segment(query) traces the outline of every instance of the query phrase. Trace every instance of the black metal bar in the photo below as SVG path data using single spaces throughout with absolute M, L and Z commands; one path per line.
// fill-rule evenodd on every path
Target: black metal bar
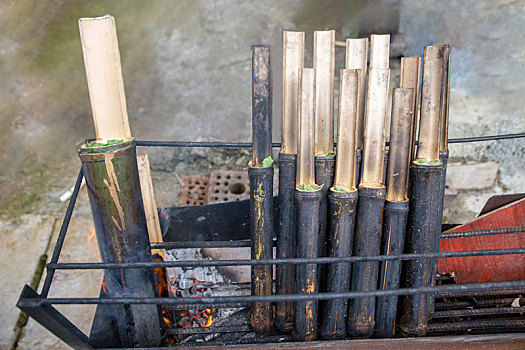
M 237 143 L 233 142 L 199 142 L 177 141 L 136 141 L 136 146 L 151 147 L 193 147 L 216 148 L 233 148 L 252 147 L 252 143 L 248 142 L 241 142 Z M 458 143 L 475 142 L 490 141 L 508 139 L 523 138 L 525 137 L 525 133 L 517 133 L 515 134 L 492 135 L 488 136 L 471 137 L 448 139 L 448 144 Z M 281 142 L 272 143 L 273 148 L 281 147 Z M 387 147 L 390 142 L 386 142 Z M 333 144 L 337 147 L 336 143 Z
M 296 154 L 291 154 L 279 153 L 279 226 L 277 238 L 277 258 L 283 259 L 296 257 L 295 246 L 295 211 L 294 198 L 296 170 Z M 295 265 L 276 265 L 276 281 L 278 294 L 293 294 L 294 290 L 295 272 Z M 288 332 L 292 330 L 293 322 L 293 313 L 294 307 L 292 302 L 286 303 L 277 303 L 275 310 L 275 323 L 278 329 L 283 332 Z
M 65 269 L 70 270 L 77 269 L 116 269 L 149 268 L 187 267 L 210 266 L 246 266 L 250 265 L 307 264 L 311 263 L 320 264 L 348 262 L 349 263 L 376 261 L 409 260 L 418 259 L 447 258 L 481 256 L 485 256 L 515 254 L 525 254 L 525 248 L 509 248 L 504 249 L 466 251 L 431 253 L 419 253 L 392 255 L 386 256 L 381 255 L 365 256 L 335 257 L 313 258 L 268 259 L 234 260 L 202 260 L 151 262 L 117 263 L 48 263 L 46 266 L 53 269 Z
M 401 202 L 393 202 L 385 200 L 382 242 L 381 247 L 383 255 L 394 255 L 403 253 L 408 210 L 409 206 L 408 200 Z M 383 297 L 377 298 L 375 325 L 374 336 L 381 337 L 393 337 L 395 330 L 395 323 L 397 312 L 397 306 L 398 300 L 397 296 Z M 379 286 L 380 290 L 399 288 L 399 284 L 401 271 L 401 260 L 385 261 L 381 263 Z
M 357 207 L 357 212 L 353 255 L 365 257 L 380 254 L 380 250 L 383 216 L 383 211 L 387 189 L 383 186 L 374 187 L 359 186 L 359 197 Z M 369 337 L 373 335 L 375 320 L 375 306 L 376 298 L 371 296 L 367 298 L 353 299 L 349 301 L 347 328 L 348 335 L 352 336 Z M 378 285 L 378 277 L 379 263 L 375 261 L 357 262 L 353 264 L 352 271 L 351 291 L 364 291 L 368 292 L 376 290 Z
M 317 299 L 308 299 L 308 297 L 318 295 L 318 288 L 319 272 L 317 264 L 301 264 L 296 266 L 295 287 L 295 293 L 307 298 L 294 298 L 289 300 L 294 300 L 294 320 L 292 334 L 294 340 L 311 341 L 317 339 L 317 313 L 318 303 Z M 296 215 L 296 240 L 297 238 L 296 254 L 298 258 L 314 258 L 318 256 L 319 252 L 319 214 L 322 197 L 321 191 L 302 191 L 296 188 L 295 193 Z M 288 295 L 279 295 L 279 297 L 284 297 Z
M 231 326 L 217 326 L 201 327 L 179 328 L 172 328 L 167 330 L 167 334 L 178 335 L 205 334 L 218 333 L 223 333 L 246 332 L 251 332 L 251 329 L 249 325 L 233 325 Z
M 516 298 L 512 297 L 507 298 L 483 299 L 476 300 L 478 299 L 471 298 L 467 301 L 459 301 L 441 302 L 437 302 L 435 305 L 436 309 L 441 310 L 445 310 L 461 308 L 474 307 L 500 306 L 506 306 L 511 305 Z M 519 298 L 521 301 L 520 305 L 525 305 L 525 298 Z
M 229 241 L 198 241 L 176 242 L 168 242 L 156 243 L 154 242 L 150 244 L 152 249 L 173 249 L 196 248 L 229 248 L 250 247 L 251 245 L 250 240 L 233 240 Z M 441 234 L 441 239 L 463 238 L 468 237 L 474 237 L 486 235 L 514 234 L 517 233 L 525 233 L 525 226 L 516 226 L 518 227 L 513 227 L 497 229 L 475 230 L 455 232 L 445 232 Z M 274 247 L 278 247 L 278 243 L 275 239 L 273 242 Z
M 327 300 L 341 298 L 345 298 L 349 299 L 356 298 L 381 297 L 398 295 L 409 295 L 425 293 L 435 294 L 436 296 L 441 295 L 467 294 L 471 292 L 491 290 L 498 288 L 502 290 L 518 290 L 522 292 L 525 290 L 525 280 L 520 280 L 516 281 L 494 282 L 443 285 L 431 287 L 411 288 L 403 288 L 392 290 L 375 290 L 359 292 L 326 293 L 310 294 L 269 295 L 265 296 L 226 296 L 194 298 L 133 298 L 129 297 L 125 298 L 60 298 L 34 299 L 20 298 L 19 302 L 28 307 L 37 307 L 44 304 L 78 304 L 82 305 L 91 304 L 156 304 L 165 305 L 176 304 L 199 305 L 218 304 L 239 303 L 301 301 L 314 300 Z
M 357 191 L 347 192 L 340 192 L 332 190 L 328 193 L 329 211 L 329 217 L 327 230 L 328 234 L 328 255 L 332 257 L 349 257 L 352 253 L 355 223 L 357 200 L 358 196 Z M 346 335 L 346 311 L 348 307 L 348 299 L 335 299 L 324 302 L 320 307 L 320 336 L 324 339 L 344 339 Z M 326 280 L 326 292 L 348 292 L 350 287 L 351 268 L 350 264 L 340 263 L 342 264 L 330 264 L 327 269 Z
M 72 215 L 74 208 L 78 195 L 82 181 L 83 177 L 83 169 L 81 168 L 77 177 L 72 195 L 68 204 L 66 211 L 53 253 L 50 262 L 53 263 L 57 263 L 62 249 L 66 234 Z M 43 284 L 41 295 L 43 298 L 47 297 L 49 292 L 52 280 L 55 272 L 53 268 L 48 268 L 47 271 L 46 277 Z
M 441 227 L 441 221 L 439 217 L 441 173 L 441 164 L 420 164 L 414 161 L 410 169 L 410 177 L 412 185 L 410 195 L 410 209 L 408 217 L 407 233 L 405 247 L 405 253 L 432 253 L 435 248 L 435 237 L 438 233 L 437 227 Z M 427 293 L 401 298 L 399 313 L 400 317 L 399 330 L 408 335 L 415 335 L 420 336 L 425 335 L 430 314 L 430 297 Z M 403 267 L 403 287 L 426 287 L 432 285 L 432 263 L 433 259 L 415 259 L 405 263 Z
M 155 243 L 151 243 L 151 249 L 175 249 L 198 248 L 236 248 L 251 247 L 251 240 L 237 240 L 235 241 L 198 241 L 176 242 L 169 242 Z M 276 241 L 273 241 L 273 245 L 276 246 Z
M 89 197 L 100 255 L 103 262 L 108 263 L 126 262 L 131 263 L 136 261 L 149 263 L 153 262 L 151 254 L 138 172 L 134 139 L 130 139 L 112 146 L 93 147 L 81 146 L 79 152 Z M 148 305 L 115 307 L 113 313 L 119 332 L 120 344 L 128 347 L 139 346 L 159 346 L 162 340 L 159 311 L 156 306 Z M 128 270 L 105 269 L 104 273 L 108 297 L 136 296 L 153 297 L 158 296 L 157 286 L 153 269 L 148 268 Z
M 525 226 L 515 226 L 517 227 L 512 227 L 497 229 L 475 230 L 465 231 L 451 232 L 447 232 L 441 233 L 441 239 L 463 238 L 468 237 L 474 237 L 488 235 L 512 234 L 519 233 L 525 233 Z
M 455 331 L 476 330 L 499 329 L 525 328 L 525 320 L 518 320 L 497 319 L 493 320 L 486 320 L 466 321 L 462 322 L 442 323 L 432 323 L 428 325 L 428 332 L 451 332 Z
M 261 259 L 271 260 L 273 255 L 273 245 L 272 241 L 273 223 L 273 167 L 265 168 L 250 167 L 248 171 L 250 184 L 250 222 L 251 244 L 251 258 L 256 260 Z M 252 327 L 257 334 L 267 334 L 271 329 L 273 325 L 273 307 L 271 303 L 258 303 L 252 304 L 250 319 Z M 273 275 L 272 266 L 268 265 L 252 265 L 251 278 L 251 291 L 252 295 L 271 295 Z
M 88 337 L 70 321 L 57 310 L 49 304 L 41 304 L 33 305 L 27 301 L 41 300 L 43 298 L 36 293 L 32 288 L 27 285 L 25 285 L 20 297 L 17 307 L 34 319 L 48 330 L 74 349 L 93 349 L 88 343 Z
M 446 291 L 442 291 L 435 293 L 435 297 L 460 297 L 465 296 L 474 297 L 478 296 L 480 297 L 493 296 L 512 295 L 517 294 L 521 295 L 525 293 L 525 289 L 521 288 L 503 288 L 495 287 L 493 288 L 487 288 L 482 291 L 471 291 L 467 290 L 463 291 L 457 291 L 453 293 Z
M 485 308 L 473 309 L 455 310 L 437 311 L 432 314 L 432 320 L 446 318 L 467 317 L 487 315 L 495 315 L 520 314 L 525 314 L 525 306 L 521 307 L 505 307 Z

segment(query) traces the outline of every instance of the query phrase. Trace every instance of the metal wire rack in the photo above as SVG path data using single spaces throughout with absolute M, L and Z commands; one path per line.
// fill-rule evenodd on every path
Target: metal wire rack
M 187 307 L 214 305 L 214 307 L 243 307 L 255 302 L 276 302 L 306 300 L 325 300 L 341 298 L 355 298 L 375 296 L 392 296 L 431 293 L 434 297 L 456 295 L 470 295 L 489 290 L 498 291 L 502 294 L 525 293 L 525 280 L 498 282 L 441 285 L 421 288 L 404 288 L 363 292 L 276 295 L 260 296 L 224 296 L 193 298 L 75 298 L 48 298 L 48 296 L 56 270 L 125 269 L 212 266 L 243 266 L 316 263 L 325 265 L 330 263 L 422 259 L 525 254 L 525 248 L 485 250 L 400 255 L 334 258 L 330 257 L 259 260 L 217 260 L 120 263 L 58 263 L 84 174 L 80 169 L 70 201 L 68 205 L 50 262 L 46 266 L 47 273 L 40 295 L 26 284 L 18 301 L 17 306 L 73 348 L 91 348 L 89 337 L 80 330 L 52 305 L 65 304 L 155 304 L 170 309 L 179 309 Z M 219 248 L 250 247 L 250 242 L 246 240 L 222 241 L 212 241 L 172 242 L 152 243 L 150 247 L 156 249 L 191 248 Z M 187 147 L 226 148 L 251 147 L 252 143 L 186 142 L 174 141 L 137 141 L 136 146 L 153 147 Z M 215 325 L 207 328 L 167 329 L 168 334 L 221 333 L 246 332 L 250 330 L 248 325 L 226 326 Z M 524 138 L 525 133 L 449 139 L 449 144 L 458 143 Z M 483 327 L 490 328 L 525 327 L 525 319 L 504 321 L 496 320 L 490 322 L 471 324 L 465 323 L 463 327 Z M 290 338 L 273 336 L 262 339 L 252 339 L 251 343 L 264 342 L 274 342 Z M 525 232 L 525 226 L 502 229 L 500 233 L 518 233 Z M 500 308 L 493 312 L 502 313 L 524 312 L 523 306 L 513 310 L 509 308 Z M 454 310 L 436 311 L 435 317 L 448 317 Z M 497 232 L 484 232 L 464 231 L 453 235 L 488 234 Z M 437 324 L 433 326 L 435 331 L 453 331 L 445 326 Z M 461 316 L 470 311 L 462 310 L 453 315 Z M 481 314 L 484 312 L 471 310 L 470 314 Z M 273 147 L 279 147 L 281 143 L 273 143 Z M 183 347 L 191 344 L 176 344 Z

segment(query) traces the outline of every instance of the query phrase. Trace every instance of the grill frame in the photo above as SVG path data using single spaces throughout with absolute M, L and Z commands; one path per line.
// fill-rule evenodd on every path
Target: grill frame
M 296 264 L 313 263 L 322 264 L 338 262 L 405 260 L 420 258 L 429 259 L 436 258 L 492 255 L 525 254 L 525 248 L 480 251 L 412 254 L 381 256 L 334 258 L 304 258 L 263 260 L 189 261 L 126 263 L 58 263 L 83 178 L 83 171 L 80 169 L 50 261 L 46 266 L 47 272 L 40 295 L 26 284 L 17 303 L 18 307 L 69 345 L 75 348 L 91 348 L 88 337 L 52 305 L 63 304 L 153 304 L 169 306 L 221 305 L 246 306 L 253 302 L 269 301 L 274 302 L 315 299 L 320 300 L 374 296 L 407 295 L 421 293 L 432 293 L 436 296 L 442 295 L 478 293 L 485 290 L 496 290 L 503 294 L 525 290 L 525 281 L 492 282 L 435 286 L 422 288 L 402 288 L 391 290 L 379 290 L 368 292 L 322 293 L 311 295 L 296 295 L 242 296 L 197 298 L 193 300 L 170 298 L 50 298 L 48 296 L 56 270 L 75 269 L 122 269 L 148 267 L 203 266 L 230 266 Z M 151 248 L 179 248 L 250 247 L 250 241 L 241 240 L 236 241 L 167 242 L 151 244 Z M 145 147 L 203 147 L 207 148 L 224 147 L 252 147 L 251 143 L 188 142 L 174 141 L 137 141 L 135 145 Z M 525 138 L 525 133 L 449 139 L 449 144 L 458 143 L 488 141 L 521 138 Z M 228 332 L 246 332 L 246 326 L 239 326 L 228 326 Z M 280 338 L 268 337 L 266 345 L 275 345 Z M 523 226 L 506 230 L 510 232 L 524 232 Z M 349 341 L 330 341 L 335 347 Z M 193 333 L 210 333 L 212 330 L 200 331 L 196 329 Z M 461 233 L 468 235 L 483 232 L 467 231 Z M 273 143 L 272 147 L 280 147 L 280 143 Z M 488 229 L 484 234 L 491 234 Z M 286 341 L 286 336 L 280 336 Z M 403 338 L 404 341 L 411 338 Z M 172 334 L 177 332 L 167 332 Z

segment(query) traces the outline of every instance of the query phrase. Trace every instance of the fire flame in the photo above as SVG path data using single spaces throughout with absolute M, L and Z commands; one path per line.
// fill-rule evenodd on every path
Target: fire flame
M 215 309 L 209 310 L 211 309 L 206 309 L 203 313 L 204 318 L 207 319 L 207 323 L 202 327 L 208 327 L 212 325 L 213 323 L 213 315 L 211 315 L 214 311 L 215 313 Z

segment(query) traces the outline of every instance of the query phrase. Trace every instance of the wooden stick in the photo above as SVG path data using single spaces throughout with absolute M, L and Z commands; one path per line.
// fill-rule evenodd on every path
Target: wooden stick
M 156 202 L 155 200 L 148 156 L 146 155 L 138 155 L 137 160 L 140 183 L 148 232 L 149 238 L 151 243 L 163 242 L 162 234 L 160 226 Z M 166 253 L 165 249 L 151 249 L 152 255 L 159 254 L 166 261 Z
M 384 158 L 388 94 L 390 71 L 388 68 L 389 47 L 389 35 L 371 35 L 371 53 L 368 83 L 366 118 L 364 136 L 363 172 L 361 181 L 361 185 L 365 184 L 369 186 L 381 185 L 383 177 Z
M 359 77 L 358 98 L 358 109 L 356 130 L 357 134 L 357 148 L 363 148 L 364 120 L 365 101 L 366 93 L 366 84 L 368 49 L 368 38 L 361 38 L 359 39 L 347 39 L 346 44 L 346 69 L 359 69 L 360 71 Z
M 421 159 L 427 161 L 434 161 L 439 160 L 440 126 L 441 114 L 440 108 L 443 74 L 443 57 L 444 49 L 442 45 L 427 46 L 424 51 L 422 93 L 421 112 L 420 119 L 417 155 L 417 159 Z
M 281 136 L 282 140 L 281 153 L 296 154 L 298 141 L 297 138 L 297 101 L 299 81 L 298 77 L 299 73 L 299 69 L 303 68 L 304 64 L 304 41 L 305 36 L 304 32 L 283 31 L 283 61 L 282 66 L 283 70 L 282 75 L 282 131 Z
M 314 48 L 313 67 L 316 73 L 315 80 L 315 98 L 316 102 L 315 117 L 315 155 L 327 155 L 334 152 L 334 109 L 333 105 L 334 95 L 334 80 L 335 58 L 335 30 L 327 31 L 314 31 Z
M 336 158 L 336 167 L 334 187 L 341 187 L 349 191 L 355 190 L 356 143 L 357 132 L 356 129 L 356 121 L 358 113 L 359 77 L 361 70 L 353 69 L 340 69 L 340 75 L 338 129 L 337 138 L 338 142 Z
M 300 80 L 299 86 L 298 109 L 299 139 L 299 150 L 297 158 L 297 175 L 296 182 L 297 186 L 306 185 L 315 185 L 314 154 L 314 134 L 315 112 L 315 70 L 311 68 L 304 68 L 299 71 L 299 76 Z
M 96 134 L 97 139 L 107 140 L 112 139 L 122 139 L 131 138 L 122 73 L 121 64 L 114 17 L 107 15 L 100 17 L 78 19 L 87 80 Z
M 444 151 L 448 149 L 448 140 L 449 106 L 449 100 L 450 86 L 449 82 L 450 78 L 450 47 L 447 43 L 444 47 L 444 61 L 442 99 L 441 108 L 441 119 L 440 142 L 440 151 Z
M 419 93 L 420 79 L 421 57 L 401 57 L 400 88 L 409 88 L 414 89 L 413 100 L 413 109 L 414 113 L 412 131 L 411 129 L 410 152 L 409 159 L 412 160 L 415 153 L 415 145 L 418 121 L 419 121 Z

